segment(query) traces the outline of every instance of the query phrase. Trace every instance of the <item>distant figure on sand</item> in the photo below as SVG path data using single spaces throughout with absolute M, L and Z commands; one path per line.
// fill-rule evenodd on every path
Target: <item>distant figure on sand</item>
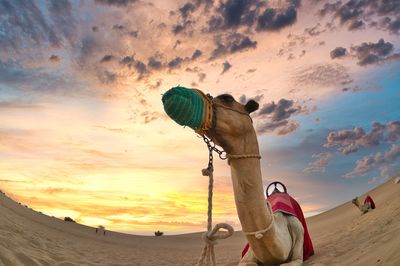
M 100 226 L 99 225 L 97 229 L 96 227 L 96 234 L 99 233 L 101 234 L 102 232 L 104 236 L 106 233 L 105 227 L 101 225 Z
M 370 210 L 375 209 L 375 204 L 371 197 L 368 194 L 364 201 L 364 203 L 362 206 L 359 202 L 358 197 L 354 198 L 352 201 L 353 204 L 357 206 L 362 213 L 363 214 L 367 213 Z

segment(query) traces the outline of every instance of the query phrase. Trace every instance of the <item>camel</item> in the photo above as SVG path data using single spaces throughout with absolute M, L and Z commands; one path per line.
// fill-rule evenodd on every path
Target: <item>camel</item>
M 273 213 L 270 204 L 266 202 L 264 194 L 259 156 L 259 148 L 256 134 L 251 118 L 249 114 L 258 109 L 259 104 L 252 99 L 244 105 L 237 102 L 231 95 L 224 94 L 213 98 L 215 117 L 214 126 L 206 131 L 205 135 L 223 148 L 228 155 L 233 186 L 235 202 L 239 219 L 243 230 L 250 245 L 250 249 L 239 263 L 240 266 L 263 265 L 299 266 L 303 264 L 303 240 L 304 229 L 298 218 L 278 212 Z
M 371 205 L 372 204 L 365 203 L 361 205 L 359 201 L 358 197 L 355 197 L 352 201 L 353 204 L 360 210 L 362 214 L 364 214 L 373 209 Z

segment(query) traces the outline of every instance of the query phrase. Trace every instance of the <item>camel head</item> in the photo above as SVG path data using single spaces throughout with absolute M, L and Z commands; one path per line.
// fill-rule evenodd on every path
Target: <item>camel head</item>
M 259 105 L 256 101 L 250 100 L 244 105 L 239 103 L 230 94 L 223 94 L 214 98 L 196 89 L 190 89 L 178 86 L 170 89 L 163 95 L 162 100 L 166 113 L 177 123 L 184 126 L 188 126 L 193 129 L 198 133 L 202 135 L 204 134 L 224 149 L 227 153 L 231 153 L 233 147 L 243 148 L 250 142 L 257 141 L 251 118 L 249 114 L 258 109 Z
M 352 201 L 353 204 L 357 206 L 359 206 L 358 197 L 355 197 Z
M 227 153 L 231 153 L 234 146 L 241 145 L 240 140 L 244 139 L 248 135 L 255 136 L 255 132 L 252 121 L 249 114 L 257 110 L 259 105 L 256 101 L 250 100 L 244 105 L 237 102 L 230 94 L 223 94 L 216 97 L 212 100 L 214 106 L 213 110 L 215 113 L 215 126 L 206 132 L 206 136 L 213 140 L 218 145 L 222 147 Z

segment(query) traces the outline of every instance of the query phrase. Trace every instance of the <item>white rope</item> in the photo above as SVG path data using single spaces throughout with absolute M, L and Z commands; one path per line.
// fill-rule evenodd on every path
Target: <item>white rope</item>
M 216 266 L 216 260 L 214 251 L 214 247 L 217 243 L 217 239 L 225 239 L 231 236 L 234 232 L 233 227 L 228 224 L 224 223 L 217 223 L 211 231 L 212 223 L 212 207 L 213 185 L 213 169 L 203 169 L 202 172 L 203 176 L 209 176 L 208 199 L 208 210 L 207 231 L 202 236 L 203 240 L 205 241 L 205 245 L 199 258 L 196 264 L 198 266 L 209 265 L 211 262 L 211 265 Z M 224 229 L 228 231 L 219 232 L 220 229 Z
M 254 238 L 261 239 L 264 235 L 264 233 L 271 229 L 273 222 L 273 220 L 271 220 L 271 222 L 268 226 L 268 227 L 262 230 L 257 231 L 253 232 L 244 232 L 244 231 L 242 232 L 246 235 L 253 235 L 256 237 Z

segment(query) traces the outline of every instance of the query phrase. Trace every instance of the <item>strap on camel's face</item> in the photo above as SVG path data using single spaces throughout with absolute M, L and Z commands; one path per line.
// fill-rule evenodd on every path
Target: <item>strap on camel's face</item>
M 214 140 L 217 144 L 227 150 L 227 148 L 233 139 L 239 137 L 248 130 L 253 128 L 252 121 L 250 114 L 258 109 L 259 105 L 256 101 L 250 100 L 244 105 L 237 102 L 231 94 L 222 94 L 212 99 L 213 120 L 212 127 L 204 133 L 205 135 Z

